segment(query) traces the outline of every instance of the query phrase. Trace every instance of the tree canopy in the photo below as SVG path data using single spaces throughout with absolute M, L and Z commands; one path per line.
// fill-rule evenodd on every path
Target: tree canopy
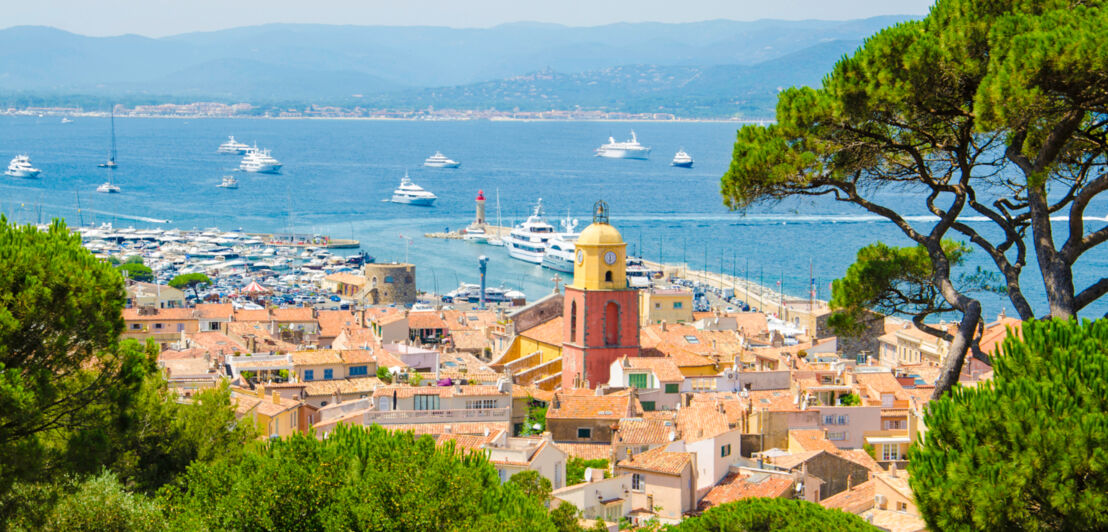
M 723 531 L 746 532 L 796 532 L 816 530 L 831 532 L 874 532 L 878 530 L 857 516 L 838 510 L 824 508 L 817 504 L 801 500 L 774 498 L 749 498 L 713 507 L 697 517 L 689 518 L 670 529 L 676 532 L 712 532 Z
M 980 0 L 939 0 L 925 19 L 898 24 L 870 37 L 858 51 L 838 63 L 819 88 L 791 88 L 780 93 L 775 125 L 742 127 L 738 132 L 731 167 L 721 181 L 724 200 L 732 209 L 799 196 L 827 196 L 884 217 L 926 253 L 936 302 L 962 316 L 935 393 L 941 396 L 954 382 L 981 318 L 980 302 L 957 286 L 954 265 L 943 241 L 957 239 L 987 254 L 1003 288 L 1021 319 L 1036 317 L 1020 282 L 1030 249 L 1039 263 L 1051 316 L 1070 317 L 1108 291 L 1108 277 L 1078 291 L 1073 286 L 1073 267 L 1082 255 L 1108 238 L 1108 225 L 1086 233 L 1083 213 L 1091 200 L 1108 188 L 1105 166 L 1108 147 L 1108 94 L 1101 89 L 1108 74 L 1108 53 L 1100 37 L 1108 19 L 1100 3 L 1069 0 L 984 2 Z M 1068 214 L 1068 239 L 1056 247 L 1051 215 Z M 926 212 L 933 218 L 923 223 L 911 216 Z M 979 217 L 984 222 L 968 224 L 962 215 Z
M 198 298 L 197 288 L 202 285 L 209 285 L 213 282 L 206 274 L 197 272 L 198 273 L 191 273 L 178 275 L 169 281 L 169 286 L 183 290 L 192 290 L 194 295 Z
M 908 451 L 910 479 L 918 507 L 932 530 L 1105 530 L 1108 525 L 1103 509 L 1108 503 L 1108 319 L 1080 324 L 1073 320 L 1025 321 L 1019 336 L 1008 336 L 994 360 L 994 378 L 973 388 L 959 387 L 940 400 L 931 402 L 924 418 L 928 429 L 921 444 Z

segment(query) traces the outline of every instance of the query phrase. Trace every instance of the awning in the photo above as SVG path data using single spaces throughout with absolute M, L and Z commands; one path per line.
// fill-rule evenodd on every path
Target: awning
M 906 444 L 910 443 L 910 438 L 907 436 L 896 436 L 894 437 L 866 437 L 865 439 L 867 443 L 872 444 Z

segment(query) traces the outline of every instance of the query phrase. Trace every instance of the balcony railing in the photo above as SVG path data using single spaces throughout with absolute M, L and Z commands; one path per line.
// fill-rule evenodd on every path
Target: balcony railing
M 364 423 L 391 424 L 438 423 L 470 421 L 474 422 L 491 421 L 506 421 L 510 419 L 510 408 L 505 407 L 501 408 L 477 409 L 425 410 L 405 410 L 371 411 L 364 413 Z

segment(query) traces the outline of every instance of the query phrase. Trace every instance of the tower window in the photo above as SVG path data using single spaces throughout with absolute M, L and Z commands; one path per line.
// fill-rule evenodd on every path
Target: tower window
M 612 282 L 613 278 L 612 273 L 611 271 L 606 271 L 605 274 L 605 281 L 608 282 Z
M 576 301 L 571 302 L 570 319 L 570 342 L 574 344 L 577 340 L 577 306 Z
M 605 311 L 605 344 L 611 346 L 620 345 L 620 309 L 618 304 L 613 301 L 609 301 L 606 306 Z

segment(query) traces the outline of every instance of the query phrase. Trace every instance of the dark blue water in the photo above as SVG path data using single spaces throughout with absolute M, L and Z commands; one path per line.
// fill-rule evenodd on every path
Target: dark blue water
M 108 155 L 108 119 L 78 118 L 68 125 L 53 117 L 0 117 L 0 164 L 25 151 L 43 172 L 39 181 L 0 177 L 0 211 L 24 223 L 61 216 L 71 224 L 111 222 L 117 226 L 242 229 L 256 231 L 298 231 L 357 238 L 377 259 L 415 261 L 421 289 L 444 291 L 477 278 L 476 257 L 490 255 L 490 282 L 523 289 L 532 298 L 551 291 L 553 272 L 509 259 L 502 248 L 423 238 L 422 233 L 462 227 L 471 221 L 477 189 L 485 190 L 489 220 L 495 221 L 497 189 L 505 226 L 523 220 L 535 199 L 542 197 L 551 223 L 569 213 L 587 225 L 592 204 L 599 198 L 609 202 L 613 221 L 633 249 L 654 260 L 689 263 L 692 268 L 739 273 L 773 287 L 780 278 L 787 294 L 807 294 L 810 261 L 814 266 L 819 298 L 829 298 L 829 280 L 842 275 L 860 246 L 878 240 L 901 245 L 909 243 L 895 227 L 850 207 L 822 199 L 791 201 L 743 215 L 727 211 L 720 197 L 719 179 L 729 165 L 736 123 L 469 122 L 207 119 L 116 119 L 120 168 L 113 172 L 122 194 L 107 195 L 94 192 L 109 172 L 95 167 Z M 285 165 L 280 176 L 237 173 L 239 190 L 216 188 L 222 176 L 236 169 L 239 158 L 214 152 L 228 135 L 269 148 Z M 611 135 L 622 141 L 633 127 L 643 144 L 655 148 L 650 161 L 610 160 L 593 157 L 593 150 Z M 440 196 L 435 208 L 423 208 L 384 203 L 407 169 L 415 182 Z M 1108 252 L 1088 253 L 1077 273 L 1081 287 L 1108 273 Z M 1040 311 L 1046 307 L 1031 256 L 1024 280 L 1026 294 Z M 426 169 L 420 163 L 437 149 L 463 163 L 460 169 Z M 911 193 L 887 194 L 886 201 L 922 216 L 921 201 Z M 697 160 L 694 169 L 671 168 L 669 161 L 682 146 Z M 981 295 L 990 316 L 1011 305 L 998 296 Z M 969 266 L 986 265 L 983 252 L 972 255 Z M 1102 216 L 1108 209 L 1102 203 L 1089 209 L 1089 215 Z M 1086 314 L 1100 316 L 1108 307 L 1102 302 Z M 172 220 L 170 224 L 145 222 L 140 219 Z M 916 223 L 925 229 L 929 222 L 921 216 Z

